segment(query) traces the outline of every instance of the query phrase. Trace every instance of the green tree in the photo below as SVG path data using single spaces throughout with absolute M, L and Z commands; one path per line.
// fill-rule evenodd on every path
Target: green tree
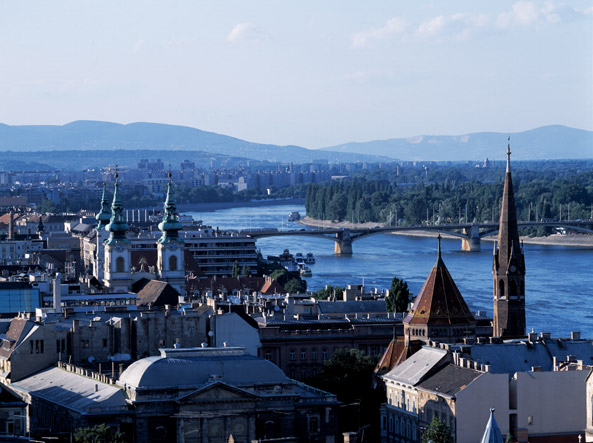
M 454 441 L 451 435 L 450 430 L 444 422 L 438 417 L 434 417 L 432 421 L 426 430 L 423 436 L 422 441 L 424 443 L 431 441 L 434 443 L 453 443 Z
M 55 213 L 57 209 L 56 205 L 53 201 L 48 199 L 44 199 L 38 209 L 40 213 Z
M 330 359 L 326 360 L 318 376 L 308 379 L 307 383 L 318 388 L 334 394 L 344 405 L 339 408 L 339 417 L 338 417 L 340 432 L 349 431 L 357 431 L 370 425 L 370 428 L 365 431 L 365 441 L 379 441 L 379 408 L 385 397 L 384 391 L 373 387 L 373 374 L 378 358 L 367 355 L 359 350 L 343 348 L 335 350 Z
M 324 300 L 329 299 L 335 295 L 336 295 L 336 298 L 341 298 L 344 288 L 338 286 L 334 287 L 331 285 L 326 285 L 325 287 L 319 290 L 312 295 L 319 300 Z
M 235 277 L 239 276 L 239 272 L 240 272 L 239 268 L 239 264 L 237 260 L 235 260 L 233 264 L 232 272 L 232 276 Z
M 85 427 L 76 429 L 73 437 L 75 442 L 80 443 L 94 443 L 98 442 L 107 443 L 124 443 L 126 440 L 124 435 L 116 431 L 107 425 L 105 424 L 100 424 L 92 427 Z
M 299 278 L 291 278 L 284 286 L 284 288 L 287 292 L 292 293 L 305 293 L 307 288 L 307 286 L 306 281 Z
M 386 299 L 387 312 L 396 312 L 401 313 L 406 312 L 408 307 L 410 294 L 407 282 L 398 278 L 399 277 L 394 276 L 389 293 Z
M 242 269 L 241 275 L 245 277 L 249 277 L 251 274 L 251 268 L 245 264 Z

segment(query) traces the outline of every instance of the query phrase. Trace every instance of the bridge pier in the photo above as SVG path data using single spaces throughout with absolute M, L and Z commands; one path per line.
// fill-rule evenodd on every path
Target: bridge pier
M 352 245 L 352 241 L 349 237 L 348 239 L 342 240 L 336 240 L 334 249 L 335 255 L 351 255 L 353 254 Z
M 344 230 L 337 233 L 335 237 L 335 244 L 334 251 L 336 255 L 352 255 L 353 251 L 352 250 L 352 239 L 350 235 L 350 230 Z
M 471 227 L 465 228 L 464 232 L 467 237 L 462 239 L 462 250 L 470 252 L 477 252 L 481 251 L 481 239 L 479 233 L 479 225 L 475 224 L 472 224 Z

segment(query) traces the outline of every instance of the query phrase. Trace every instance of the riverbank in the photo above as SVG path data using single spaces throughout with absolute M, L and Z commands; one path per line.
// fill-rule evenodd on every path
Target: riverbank
M 304 199 L 270 199 L 268 200 L 242 201 L 224 202 L 180 204 L 177 205 L 180 212 L 206 212 L 227 209 L 246 207 L 274 206 L 283 205 L 304 205 Z
M 555 234 L 545 237 L 535 237 L 521 236 L 520 239 L 526 244 L 534 244 L 556 246 L 563 246 L 585 248 L 593 248 L 593 235 L 583 234 L 570 234 L 564 235 Z M 384 225 L 376 222 L 358 224 L 345 221 L 339 222 L 321 221 L 305 216 L 297 223 L 313 227 L 341 228 L 350 229 L 365 229 L 377 227 L 381 227 Z M 439 232 L 413 231 L 407 231 L 403 232 L 395 232 L 392 234 L 397 235 L 417 237 L 437 237 Z M 441 236 L 445 238 L 460 238 L 441 231 Z M 492 236 L 481 239 L 484 241 L 495 241 L 497 236 Z

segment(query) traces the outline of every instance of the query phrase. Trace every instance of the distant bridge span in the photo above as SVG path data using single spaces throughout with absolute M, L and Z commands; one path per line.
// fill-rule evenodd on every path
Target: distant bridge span
M 494 223 L 471 223 L 465 224 L 459 224 L 422 225 L 387 227 L 363 228 L 348 229 L 344 228 L 330 228 L 304 229 L 280 231 L 276 229 L 265 229 L 243 230 L 241 233 L 255 239 L 269 237 L 292 236 L 310 236 L 334 241 L 336 255 L 352 255 L 352 242 L 362 238 L 374 235 L 397 232 L 414 231 L 432 232 L 437 231 L 445 231 L 449 234 L 462 239 L 462 250 L 469 251 L 481 251 L 481 238 L 497 234 L 499 225 Z M 518 227 L 559 227 L 569 230 L 593 234 L 593 220 L 584 221 L 578 220 L 572 221 L 518 222 Z

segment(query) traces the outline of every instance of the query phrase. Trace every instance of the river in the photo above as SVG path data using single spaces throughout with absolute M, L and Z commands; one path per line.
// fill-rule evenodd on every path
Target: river
M 413 296 L 418 293 L 436 260 L 437 240 L 433 238 L 381 234 L 353 241 L 353 256 L 334 256 L 334 241 L 302 236 L 258 239 L 257 245 L 263 256 L 280 254 L 286 247 L 293 253 L 313 252 L 317 263 L 311 266 L 313 276 L 307 279 L 309 290 L 317 290 L 328 284 L 335 285 L 360 284 L 364 281 L 366 287 L 389 288 L 394 275 L 407 281 Z M 526 244 L 524 248 L 527 272 L 526 277 L 526 320 L 528 330 L 551 332 L 553 337 L 568 337 L 571 331 L 581 331 L 582 337 L 593 338 L 593 250 L 585 248 Z M 482 242 L 482 252 L 461 252 L 461 241 L 454 239 L 442 239 L 442 258 L 471 310 L 483 310 L 492 316 L 492 242 Z M 305 206 L 292 204 L 261 207 L 244 207 L 196 213 L 191 211 L 187 213 L 207 224 L 224 229 L 271 228 L 300 229 L 305 227 L 287 221 L 288 212 L 295 211 L 305 214 Z

